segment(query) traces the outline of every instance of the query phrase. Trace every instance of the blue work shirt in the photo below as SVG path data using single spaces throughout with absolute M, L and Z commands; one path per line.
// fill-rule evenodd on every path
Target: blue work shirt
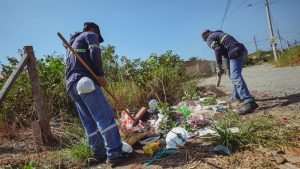
M 228 34 L 224 33 L 225 32 L 218 30 L 220 31 L 215 31 L 210 33 L 206 41 L 209 47 L 213 49 L 215 52 L 216 59 L 218 64 L 221 64 L 222 62 L 222 56 L 226 57 L 224 58 L 234 59 L 238 58 L 243 51 L 246 50 L 246 49 L 243 44 L 242 44 L 235 39 L 235 38 Z
M 93 32 L 83 32 L 73 35 L 70 39 L 70 43 L 72 47 L 80 56 L 85 62 L 94 72 L 97 76 L 104 76 L 104 74 L 102 62 L 101 51 L 99 46 L 99 42 L 97 34 Z M 67 89 L 68 91 L 71 85 L 82 77 L 88 77 L 94 80 L 95 81 L 96 80 L 80 62 L 75 56 L 72 52 L 68 51 L 68 57 L 66 63 L 66 81 Z

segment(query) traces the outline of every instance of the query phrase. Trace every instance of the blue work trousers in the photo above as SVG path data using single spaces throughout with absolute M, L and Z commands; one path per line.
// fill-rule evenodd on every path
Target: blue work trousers
M 230 59 L 230 78 L 232 82 L 232 86 L 233 98 L 236 99 L 242 100 L 244 103 L 248 103 L 252 101 L 253 99 L 253 97 L 251 96 L 245 81 L 242 76 L 242 72 L 244 61 L 246 58 L 248 54 L 247 50 L 244 50 L 244 51 L 241 56 L 235 59 Z
M 104 158 L 107 154 L 107 158 L 111 158 L 119 156 L 122 150 L 122 144 L 119 132 L 116 123 L 114 119 L 114 113 L 112 109 L 106 99 L 104 94 L 98 85 L 94 83 L 95 90 L 89 93 L 81 94 L 79 96 L 76 86 L 78 82 L 74 82 L 70 88 L 68 92 L 69 96 L 74 100 L 81 120 L 85 129 L 86 134 L 88 142 L 94 153 L 94 158 Z

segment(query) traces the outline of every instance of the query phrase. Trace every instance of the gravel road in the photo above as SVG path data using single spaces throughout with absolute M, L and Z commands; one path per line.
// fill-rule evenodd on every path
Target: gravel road
M 300 66 L 294 67 L 276 68 L 269 64 L 260 65 L 249 67 L 244 68 L 242 74 L 247 84 L 250 91 L 256 91 L 268 93 L 274 96 L 283 96 L 295 94 L 300 94 Z M 227 75 L 223 75 L 221 80 L 221 84 L 220 89 L 227 93 L 231 93 L 231 89 L 232 85 L 230 80 Z M 214 76 L 205 80 L 205 81 L 198 85 L 216 84 L 217 78 L 218 77 Z

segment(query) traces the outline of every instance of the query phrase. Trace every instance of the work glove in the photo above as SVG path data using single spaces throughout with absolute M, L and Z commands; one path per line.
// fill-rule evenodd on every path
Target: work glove
M 105 76 L 97 76 L 97 79 L 100 85 L 102 86 L 106 86 L 106 81 L 104 77 Z
M 221 64 L 217 64 L 216 68 L 216 72 L 218 76 L 221 76 L 223 74 L 222 65 Z

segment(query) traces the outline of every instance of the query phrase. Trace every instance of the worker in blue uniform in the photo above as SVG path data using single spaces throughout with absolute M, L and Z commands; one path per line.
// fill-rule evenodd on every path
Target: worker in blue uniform
M 205 30 L 202 34 L 202 39 L 207 43 L 209 47 L 213 49 L 215 53 L 217 64 L 216 70 L 219 77 L 223 74 L 222 65 L 222 56 L 227 59 L 226 69 L 230 69 L 227 71 L 232 82 L 232 101 L 238 100 L 244 102 L 243 106 L 236 112 L 242 115 L 247 114 L 252 112 L 259 107 L 250 93 L 247 86 L 245 81 L 242 75 L 242 70 L 244 61 L 248 54 L 247 50 L 243 44 L 238 42 L 235 38 L 228 34 L 227 34 L 220 30 L 216 31 Z
M 123 146 L 117 126 L 114 117 L 114 113 L 103 92 L 97 84 L 97 80 L 103 86 L 106 84 L 102 62 L 101 52 L 99 44 L 104 41 L 100 33 L 100 30 L 98 25 L 92 22 L 86 22 L 84 25 L 83 31 L 71 36 L 70 43 L 74 49 L 94 72 L 97 76 L 96 80 L 79 61 L 72 52 L 68 51 L 68 54 L 66 70 L 66 76 L 67 90 L 69 95 L 75 103 L 81 120 L 85 129 L 88 142 L 94 153 L 94 157 L 100 162 L 105 162 L 114 164 L 126 160 L 131 154 L 122 151 L 122 146 Z

